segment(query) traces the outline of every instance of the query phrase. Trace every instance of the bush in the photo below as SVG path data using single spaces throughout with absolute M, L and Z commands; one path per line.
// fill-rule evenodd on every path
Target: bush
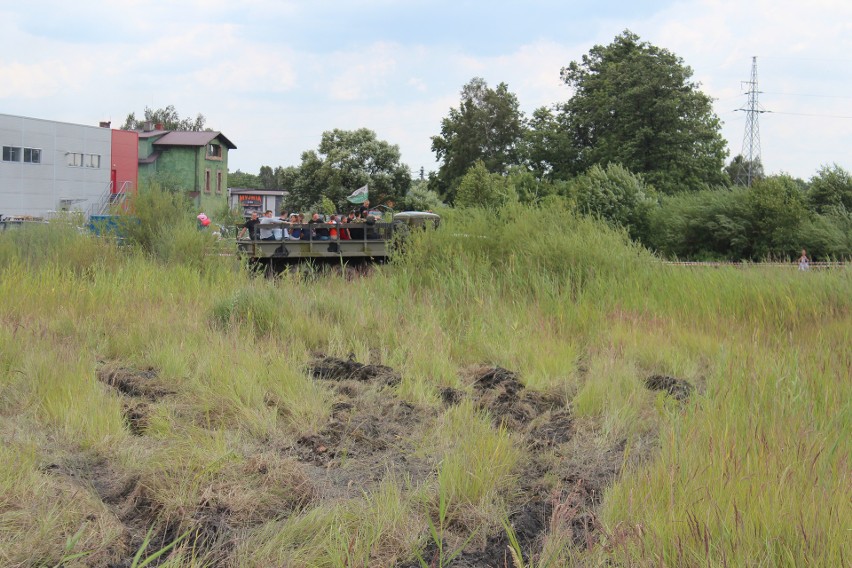
M 575 200 L 578 211 L 584 214 L 599 218 L 617 227 L 624 227 L 633 238 L 637 238 L 646 233 L 649 212 L 656 206 L 655 191 L 645 184 L 641 177 L 633 174 L 619 164 L 609 164 L 605 169 L 598 165 L 593 166 L 583 174 L 573 180 L 570 187 L 570 193 Z
M 408 192 L 401 202 L 401 210 L 416 211 L 433 211 L 445 207 L 445 205 L 441 200 L 437 192 L 429 190 L 425 182 L 416 182 Z
M 122 217 L 122 228 L 129 244 L 139 247 L 143 251 L 162 261 L 181 263 L 200 268 L 207 265 L 217 250 L 217 243 L 209 229 L 200 230 L 189 198 L 184 193 L 164 191 L 159 185 L 153 184 L 141 190 L 131 198 L 127 212 Z
M 479 207 L 495 209 L 507 203 L 517 201 L 517 195 L 514 189 L 502 175 L 489 173 L 483 161 L 479 160 L 467 171 L 461 181 L 455 199 L 455 205 L 462 208 L 467 207 Z

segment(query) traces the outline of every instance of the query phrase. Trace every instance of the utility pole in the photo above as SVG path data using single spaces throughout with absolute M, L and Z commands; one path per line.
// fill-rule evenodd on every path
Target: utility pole
M 752 62 L 751 77 L 749 81 L 744 83 L 748 88 L 746 93 L 748 97 L 746 108 L 737 109 L 746 112 L 746 121 L 741 156 L 743 161 L 738 168 L 735 181 L 736 184 L 751 187 L 757 173 L 757 169 L 761 162 L 760 134 L 758 118 L 759 114 L 765 112 L 759 105 L 758 98 L 757 57 L 754 56 Z

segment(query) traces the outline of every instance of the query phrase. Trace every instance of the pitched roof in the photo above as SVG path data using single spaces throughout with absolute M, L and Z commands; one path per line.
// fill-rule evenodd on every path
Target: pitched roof
M 160 145 L 165 146 L 205 146 L 213 140 L 219 138 L 230 149 L 236 149 L 236 146 L 221 133 L 213 131 L 170 131 L 164 136 L 153 143 L 156 146 Z
M 153 152 L 151 155 L 146 158 L 140 158 L 138 161 L 139 164 L 150 164 L 156 162 L 159 156 L 160 156 L 160 152 Z
M 149 138 L 157 136 L 161 136 L 168 133 L 170 131 L 164 130 L 152 130 L 148 131 L 144 130 L 135 130 L 138 134 L 140 138 Z

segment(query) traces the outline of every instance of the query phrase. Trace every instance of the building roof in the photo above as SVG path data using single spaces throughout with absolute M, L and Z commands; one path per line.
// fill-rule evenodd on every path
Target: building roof
M 139 164 L 150 164 L 156 162 L 156 161 L 160 155 L 160 152 L 153 152 L 152 154 L 145 158 L 140 158 L 138 161 Z
M 156 146 L 204 146 L 210 143 L 214 139 L 218 138 L 230 149 L 236 149 L 236 146 L 221 133 L 213 131 L 169 131 L 166 135 L 152 143 Z
M 162 136 L 170 132 L 166 130 L 135 130 L 138 134 L 140 138 L 149 138 L 158 136 Z

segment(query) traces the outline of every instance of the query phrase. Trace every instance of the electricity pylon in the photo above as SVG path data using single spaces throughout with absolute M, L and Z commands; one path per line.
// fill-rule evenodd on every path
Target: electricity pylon
M 744 83 L 748 86 L 747 94 L 748 98 L 746 108 L 737 109 L 746 112 L 746 122 L 741 155 L 743 160 L 737 171 L 735 183 L 751 187 L 760 166 L 762 171 L 761 162 L 760 135 L 758 118 L 759 114 L 765 112 L 759 105 L 758 98 L 757 57 L 754 55 L 750 81 Z

